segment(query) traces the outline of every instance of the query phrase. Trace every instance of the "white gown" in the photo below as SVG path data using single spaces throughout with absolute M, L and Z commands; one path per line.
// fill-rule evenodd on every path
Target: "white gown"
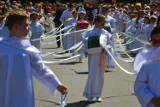
M 60 84 L 62 84 L 60 82 L 54 73 L 47 67 L 43 64 L 42 60 L 39 56 L 39 51 L 31 45 L 29 41 L 26 39 L 22 39 L 14 37 L 9 37 L 0 41 L 0 66 L 1 64 L 0 71 L 0 107 L 35 107 L 33 85 L 32 74 L 37 79 L 53 94 L 57 93 L 56 87 Z
M 33 22 L 30 24 L 30 28 L 32 29 L 30 29 L 32 34 L 31 37 L 31 44 L 37 48 L 37 49 L 41 50 L 42 49 L 41 44 L 41 40 L 40 39 L 43 34 L 45 29 L 44 28 L 39 22 Z M 39 40 L 36 40 L 37 39 Z
M 83 35 L 84 31 L 80 31 L 80 32 L 75 33 L 75 42 L 76 44 L 82 41 L 83 39 Z M 84 48 L 83 50 L 84 47 L 82 47 L 78 52 L 78 54 L 81 54 L 79 58 L 80 62 L 82 60 L 83 56 L 83 52 Z M 79 22 L 88 22 L 85 20 L 78 20 L 80 21 L 76 21 Z M 78 31 L 80 30 L 84 30 L 80 28 L 75 29 Z M 90 27 L 85 28 L 88 29 Z
M 123 23 L 123 13 L 119 12 L 120 13 L 115 14 L 113 18 L 116 20 L 115 25 L 115 29 L 119 31 L 122 31 Z
M 63 42 L 63 49 L 66 50 L 72 47 L 75 43 L 75 33 L 70 33 L 72 34 L 68 34 L 64 35 L 63 40 L 62 38 Z M 77 19 L 72 19 L 68 22 L 67 26 L 68 26 L 72 25 L 76 23 Z M 71 31 L 69 28 L 68 30 L 70 30 L 68 33 L 70 32 L 74 32 L 75 30 L 75 28 L 71 28 Z M 66 30 L 66 31 L 67 31 L 67 30 Z
M 142 36 L 141 37 L 142 40 L 149 42 L 151 31 L 153 30 L 154 26 L 153 24 L 149 24 L 145 26 L 144 29 L 144 35 Z
M 85 32 L 85 38 L 87 38 L 93 36 L 100 36 L 101 39 L 101 35 L 105 36 L 105 37 L 107 41 L 104 42 L 106 43 L 101 44 L 102 46 L 98 48 L 91 48 L 92 51 L 87 51 L 89 50 L 85 49 L 88 54 L 88 72 L 89 72 L 87 81 L 85 87 L 84 91 L 83 96 L 87 98 L 101 97 L 104 81 L 104 78 L 105 68 L 106 70 L 103 60 L 107 60 L 105 58 L 102 60 L 100 60 L 100 56 L 102 49 L 102 48 L 105 44 L 110 45 L 109 43 L 111 43 L 110 38 L 110 34 L 105 30 L 104 29 L 100 30 L 97 28 L 93 28 L 92 30 Z M 98 65 L 100 64 L 101 66 Z
M 106 17 L 106 22 L 109 23 L 111 28 L 114 28 L 116 20 L 117 19 L 115 19 L 112 17 L 108 15 Z
M 64 26 L 67 26 L 68 21 L 65 21 L 69 18 L 72 18 L 72 12 L 68 11 L 68 8 L 67 10 L 63 11 L 62 16 L 61 14 L 60 20 Z
M 149 103 L 152 98 L 155 97 L 160 97 L 160 77 L 159 79 L 160 71 L 160 60 L 159 56 L 160 52 L 160 48 L 157 48 L 153 51 L 151 52 L 154 54 L 149 54 L 149 60 L 148 60 L 144 63 L 142 65 L 137 76 L 134 86 L 135 95 L 137 96 L 139 101 L 142 106 L 143 107 L 156 107 Z

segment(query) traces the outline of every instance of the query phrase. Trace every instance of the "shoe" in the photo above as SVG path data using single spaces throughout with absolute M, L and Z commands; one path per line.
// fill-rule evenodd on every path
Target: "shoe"
M 60 46 L 57 46 L 57 48 L 60 48 Z
M 106 72 L 113 72 L 113 71 L 108 69 L 107 67 L 105 71 Z
M 69 53 L 69 51 L 65 51 L 65 53 Z
M 88 102 L 92 102 L 93 100 L 93 98 L 88 98 L 87 100 Z
M 96 99 L 97 102 L 102 102 L 102 98 L 99 97 L 97 98 Z
M 104 72 L 114 72 L 111 70 L 107 70 Z

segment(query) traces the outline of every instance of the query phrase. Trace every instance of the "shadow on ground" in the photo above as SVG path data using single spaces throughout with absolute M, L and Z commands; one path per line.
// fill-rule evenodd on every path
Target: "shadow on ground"
M 97 103 L 95 102 L 81 101 L 77 101 L 79 102 L 67 103 L 68 104 L 64 107 L 86 107 L 92 104 Z M 52 101 L 45 100 L 41 99 L 37 99 L 35 100 L 49 103 L 53 104 L 53 106 L 44 106 L 47 107 L 55 107 L 55 105 L 58 106 L 60 106 L 60 104 L 56 102 Z
M 53 104 L 53 105 L 54 106 L 44 106 L 47 107 L 56 107 L 54 105 L 60 105 L 59 103 L 52 101 L 50 101 L 42 99 L 35 99 L 36 101 L 40 101 Z
M 136 94 L 132 93 L 131 94 L 119 96 L 112 96 L 101 98 L 103 99 L 114 98 L 119 97 L 123 97 L 132 96 Z
M 71 62 L 59 63 L 59 65 L 72 65 L 81 63 L 83 62 L 75 61 L 73 62 Z
M 64 107 L 86 107 L 90 105 L 96 103 L 94 102 L 82 101 L 77 101 L 79 102 L 67 103 L 68 104 Z
M 82 71 L 78 72 L 77 71 L 73 69 L 69 69 L 75 72 L 77 74 L 88 74 L 88 72 L 80 72 Z

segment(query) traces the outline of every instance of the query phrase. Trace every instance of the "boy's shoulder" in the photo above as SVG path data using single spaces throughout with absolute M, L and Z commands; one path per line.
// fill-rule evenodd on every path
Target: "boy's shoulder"
M 0 39 L 0 43 L 2 50 L 5 46 L 5 48 L 11 48 L 13 51 L 13 49 L 18 50 L 22 50 L 27 52 L 36 53 L 40 53 L 40 51 L 38 49 L 31 45 L 30 41 L 27 39 L 21 39 L 17 38 L 7 37 L 8 38 L 4 38 Z

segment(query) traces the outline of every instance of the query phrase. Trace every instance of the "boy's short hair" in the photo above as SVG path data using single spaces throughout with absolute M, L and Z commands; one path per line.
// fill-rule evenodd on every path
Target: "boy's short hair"
M 38 18 L 40 14 L 39 14 L 35 12 L 34 12 L 30 14 L 30 19 L 31 19 L 35 16 Z
M 21 24 L 24 20 L 28 18 L 28 16 L 26 12 L 22 10 L 12 10 L 9 14 L 6 19 L 6 25 L 10 31 L 14 25 L 17 24 Z
M 101 14 L 97 14 L 94 19 L 94 23 L 99 22 L 103 19 L 105 19 L 105 16 Z
M 75 6 L 71 3 L 70 3 L 66 6 L 70 7 L 74 7 Z

